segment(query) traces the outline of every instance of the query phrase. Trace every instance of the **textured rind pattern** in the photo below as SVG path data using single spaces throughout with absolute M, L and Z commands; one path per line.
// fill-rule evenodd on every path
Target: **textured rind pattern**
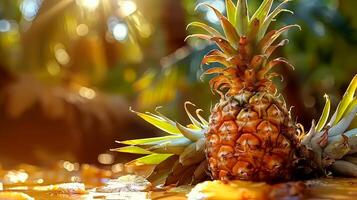
M 239 94 L 233 97 L 226 97 L 216 104 L 211 113 L 209 124 L 209 129 L 205 136 L 207 145 L 206 154 L 209 164 L 209 168 L 213 179 L 227 180 L 238 179 L 244 180 L 273 182 L 287 180 L 291 178 L 293 168 L 293 164 L 297 157 L 295 148 L 298 141 L 296 132 L 297 130 L 291 118 L 284 102 L 271 94 L 263 92 L 254 93 L 246 92 L 243 94 Z

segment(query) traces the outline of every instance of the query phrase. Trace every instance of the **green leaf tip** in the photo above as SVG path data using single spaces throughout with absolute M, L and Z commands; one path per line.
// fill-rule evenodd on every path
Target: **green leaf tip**
M 178 128 L 174 125 L 168 121 L 163 118 L 150 113 L 144 114 L 146 113 L 142 113 L 132 110 L 130 107 L 129 110 L 137 115 L 149 123 L 162 130 L 167 133 L 172 134 L 180 134 L 180 132 Z
M 153 153 L 149 151 L 140 147 L 136 146 L 127 146 L 125 147 L 118 148 L 112 149 L 111 150 L 111 151 L 115 151 L 124 153 L 141 154 L 151 154 Z
M 249 21 L 250 20 L 249 17 L 247 0 L 238 0 L 237 3 L 237 7 L 235 19 L 236 24 L 236 28 L 239 34 L 239 35 L 244 36 L 242 35 L 246 36 L 248 31 Z
M 237 8 L 236 7 L 232 1 L 233 0 L 225 0 L 226 6 L 227 17 L 229 21 L 233 24 L 236 24 L 236 20 L 235 17 Z
M 215 29 L 211 27 L 204 23 L 200 22 L 192 22 L 187 25 L 186 30 L 191 27 L 197 27 L 201 28 L 206 31 L 212 36 L 222 37 L 221 33 L 219 32 Z
M 116 141 L 117 143 L 129 145 L 156 145 L 165 141 L 169 141 L 173 139 L 180 138 L 184 137 L 181 135 L 170 135 L 168 136 L 158 137 L 148 138 L 138 139 L 122 141 Z
M 256 19 L 260 21 L 260 22 L 264 21 L 264 20 L 269 13 L 270 10 L 274 0 L 263 0 L 263 1 L 260 5 L 259 7 L 254 14 L 253 13 L 252 19 Z
M 322 114 L 315 128 L 316 132 L 318 132 L 322 130 L 325 125 L 327 121 L 329 116 L 331 103 L 330 102 L 329 96 L 326 94 L 324 95 L 325 101 L 325 106 L 324 106 Z
M 344 95 L 337 108 L 337 112 L 336 117 L 334 120 L 333 125 L 337 124 L 341 119 L 350 103 L 353 101 L 354 95 L 357 89 L 357 74 L 356 74 L 350 83 Z
M 138 164 L 155 165 L 160 164 L 162 162 L 173 155 L 174 154 L 149 154 L 151 155 L 144 156 L 129 162 L 128 164 Z

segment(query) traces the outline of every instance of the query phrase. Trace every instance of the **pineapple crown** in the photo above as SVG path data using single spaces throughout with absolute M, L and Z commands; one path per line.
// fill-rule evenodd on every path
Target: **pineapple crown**
M 212 10 L 219 20 L 224 33 L 223 34 L 206 24 L 199 22 L 192 22 L 187 27 L 197 27 L 206 31 L 206 33 L 189 35 L 186 39 L 193 37 L 197 37 L 206 40 L 213 41 L 219 48 L 211 51 L 204 56 L 201 64 L 209 64 L 214 62 L 222 64 L 224 67 L 216 67 L 206 70 L 202 75 L 215 74 L 217 75 L 209 81 L 212 91 L 219 93 L 222 96 L 226 95 L 231 96 L 239 93 L 242 89 L 251 91 L 264 90 L 270 92 L 275 93 L 276 89 L 270 78 L 281 75 L 270 72 L 272 68 L 280 64 L 285 64 L 294 68 L 285 58 L 271 58 L 272 53 L 279 47 L 283 46 L 288 43 L 287 39 L 276 42 L 281 34 L 293 27 L 301 29 L 299 25 L 288 25 L 276 30 L 272 30 L 267 32 L 270 25 L 280 13 L 285 12 L 294 13 L 291 11 L 283 8 L 286 3 L 291 0 L 285 0 L 275 7 L 275 9 L 271 9 L 274 0 L 264 0 L 252 16 L 249 16 L 247 0 L 238 0 L 236 5 L 230 0 L 226 0 L 226 7 L 227 15 L 225 16 L 212 6 L 206 3 L 200 3 L 197 7 L 205 6 Z

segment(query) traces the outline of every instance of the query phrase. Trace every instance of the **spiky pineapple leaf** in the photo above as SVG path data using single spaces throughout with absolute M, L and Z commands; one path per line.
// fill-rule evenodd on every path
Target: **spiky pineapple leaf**
M 203 118 L 199 113 L 203 111 L 202 109 L 197 109 L 196 112 L 196 114 L 199 119 L 204 126 L 208 126 L 209 122 L 208 124 L 208 121 Z
M 290 41 L 288 39 L 284 39 L 282 40 L 277 44 L 272 46 L 271 46 L 268 48 L 267 49 L 265 52 L 265 54 L 264 54 L 267 59 L 269 58 L 276 49 L 285 45 Z
M 204 137 L 204 134 L 206 130 L 201 128 L 199 129 L 191 129 L 182 125 L 178 123 L 177 122 L 177 127 L 179 128 L 181 132 L 185 137 L 186 138 L 187 138 L 194 142 Z
M 295 24 L 291 25 L 288 25 L 283 27 L 278 30 L 273 30 L 269 32 L 259 41 L 258 48 L 262 50 L 262 52 L 266 52 L 266 51 L 274 42 L 278 37 L 286 31 L 287 31 L 291 28 L 295 27 L 301 30 L 301 28 L 299 25 Z
M 202 3 L 197 6 L 198 7 L 202 5 L 207 7 L 211 9 L 215 14 L 217 18 L 218 18 L 220 22 L 226 37 L 226 38 L 233 47 L 237 47 L 237 45 L 239 41 L 239 35 L 238 35 L 236 30 L 229 20 L 218 10 L 214 7 L 206 3 Z
M 278 58 L 274 58 L 276 59 L 272 60 L 261 69 L 258 71 L 257 76 L 260 79 L 266 76 L 267 73 L 268 75 L 268 73 L 272 68 L 281 64 L 284 64 L 292 68 L 293 70 L 294 68 L 294 66 L 289 63 L 285 58 L 280 57 Z M 272 74 L 271 72 L 270 74 Z
M 355 129 L 351 129 L 345 132 L 344 135 L 346 136 L 350 139 L 353 137 L 357 137 L 357 128 L 353 128 Z
M 263 38 L 269 26 L 276 16 L 283 12 L 288 12 L 292 14 L 293 14 L 293 12 L 289 10 L 281 8 L 288 2 L 292 0 L 285 0 L 276 7 L 267 17 L 267 18 L 263 21 L 258 33 L 257 40 L 258 41 Z
M 142 157 L 141 157 L 132 161 L 128 163 L 129 165 L 132 164 L 140 164 L 155 165 L 159 164 L 168 158 L 174 155 L 172 154 L 158 154 L 154 153 L 156 154 L 152 154 Z
M 355 117 L 357 112 L 357 107 L 355 107 L 351 112 L 346 115 L 346 117 L 342 118 L 341 119 L 339 122 L 331 127 L 328 132 L 329 136 L 334 136 L 343 134 L 348 128 Z
M 187 107 L 187 105 L 189 105 L 196 106 L 196 105 L 188 101 L 187 100 L 184 104 L 184 107 L 185 111 L 189 118 L 192 123 L 194 129 L 201 129 L 203 126 L 197 119 L 193 117 L 191 113 L 189 111 Z
M 246 36 L 248 31 L 249 20 L 248 7 L 247 0 L 238 0 L 237 3 L 237 9 L 235 19 L 237 31 L 238 31 L 239 35 L 244 36 L 242 35 Z
M 255 19 L 260 20 L 258 21 L 262 23 L 268 14 L 271 8 L 272 4 L 274 0 L 263 0 L 263 1 L 260 5 L 259 7 L 253 15 L 251 19 L 253 20 Z
M 153 172 L 147 179 L 154 185 L 164 184 L 165 182 L 165 180 L 172 170 L 172 166 L 177 160 L 178 159 L 177 156 L 172 156 L 162 162 L 156 166 Z
M 226 8 L 228 20 L 233 24 L 237 23 L 236 22 L 235 16 L 236 14 L 236 8 L 233 2 L 231 1 L 233 0 L 226 0 Z
M 151 115 L 138 112 L 130 109 L 133 112 L 146 121 L 158 128 L 170 134 L 180 134 L 180 132 L 178 128 L 169 122 L 164 119 L 160 117 L 154 116 L 156 115 Z
M 352 101 L 355 93 L 357 89 L 357 75 L 355 75 L 347 89 L 342 99 L 337 108 L 337 112 L 336 117 L 334 120 L 333 125 L 337 124 L 343 116 L 344 113 L 347 108 Z
M 219 20 L 221 20 L 221 18 L 225 18 L 225 16 L 218 10 L 214 7 L 207 3 L 201 3 L 197 5 L 195 9 L 196 11 L 199 7 L 204 6 L 205 6 L 213 11 L 218 19 Z
M 219 32 L 215 29 L 210 26 L 209 26 L 206 24 L 199 22 L 191 22 L 191 23 L 187 25 L 187 30 L 190 27 L 198 27 L 203 29 L 209 33 L 210 34 L 212 35 L 210 36 L 222 37 L 221 33 Z
M 125 147 L 124 147 L 113 149 L 110 151 L 115 151 L 124 153 L 141 154 L 151 154 L 153 153 L 149 151 L 137 146 L 127 146 Z
M 222 74 L 224 71 L 224 69 L 220 67 L 215 67 L 211 68 L 205 71 L 204 73 L 205 75 L 216 74 Z
M 208 64 L 216 62 L 221 64 L 227 67 L 229 67 L 231 66 L 230 62 L 227 61 L 227 55 L 225 54 L 221 51 L 217 49 L 215 49 L 211 51 L 204 56 L 201 62 L 201 65 Z
M 325 106 L 324 106 L 322 114 L 315 128 L 316 132 L 318 132 L 322 130 L 326 123 L 328 119 L 330 110 L 330 101 L 329 96 L 325 94 L 324 96 L 325 98 Z
M 149 148 L 147 149 L 149 150 L 156 153 L 164 153 L 177 154 L 179 155 L 186 147 L 192 143 L 192 141 L 185 136 L 185 137 L 176 138 L 158 143 L 157 145 L 152 146 Z
M 227 55 L 225 54 L 221 51 L 217 49 L 214 49 L 210 51 L 205 55 L 210 56 L 214 56 L 212 55 L 216 56 L 220 56 L 226 58 L 227 58 Z
M 344 117 L 349 114 L 349 113 L 353 111 L 353 108 L 354 110 L 357 106 L 357 97 L 355 97 L 350 103 L 348 107 L 347 107 L 345 112 L 343 116 Z
M 156 137 L 150 138 L 138 139 L 122 141 L 116 141 L 119 143 L 129 145 L 155 145 L 159 144 L 163 142 L 170 141 L 174 139 L 180 138 L 184 138 L 184 136 L 180 135 L 174 136 L 175 135 L 171 136 Z
M 357 96 L 350 104 L 346 110 L 346 111 L 343 117 L 346 117 L 344 116 L 348 115 L 348 113 L 352 112 L 354 108 L 355 109 L 357 106 Z M 352 129 L 357 128 L 357 114 L 356 114 L 349 127 L 348 128 L 348 129 Z
M 189 124 L 185 126 L 187 126 L 187 128 L 198 130 L 202 129 L 193 124 Z
M 230 67 L 233 65 L 229 62 L 228 62 L 226 58 L 218 55 L 205 55 L 201 62 L 202 64 L 219 63 L 225 66 L 226 67 Z
M 234 48 L 236 48 L 238 47 L 239 39 L 239 35 L 236 30 L 234 26 L 229 22 L 227 18 L 224 17 L 220 19 L 221 21 L 222 26 L 227 39 Z
M 192 35 L 188 35 L 184 40 L 185 41 L 191 38 L 195 37 L 205 40 L 210 40 L 212 37 L 206 34 L 190 34 Z
M 231 45 L 228 41 L 222 38 L 218 37 L 213 37 L 209 39 L 213 41 L 214 41 L 221 50 L 226 54 L 230 56 L 232 55 L 236 55 L 237 54 L 237 50 L 232 46 Z

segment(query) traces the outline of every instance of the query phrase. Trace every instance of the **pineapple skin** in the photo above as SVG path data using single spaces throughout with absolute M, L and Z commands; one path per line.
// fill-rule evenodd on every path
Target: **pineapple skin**
M 298 155 L 297 145 L 299 141 L 297 133 L 298 129 L 292 119 L 284 101 L 266 91 L 254 92 L 244 91 L 239 94 L 228 97 L 226 96 L 221 98 L 220 102 L 215 105 L 211 112 L 209 123 L 209 131 L 205 134 L 206 140 L 206 154 L 212 179 L 227 180 L 243 180 L 273 182 L 288 180 L 292 178 L 293 172 Z

